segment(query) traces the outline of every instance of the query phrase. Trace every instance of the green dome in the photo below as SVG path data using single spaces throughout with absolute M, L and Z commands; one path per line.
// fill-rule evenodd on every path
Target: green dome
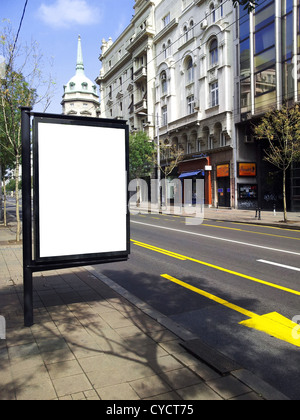
M 89 94 L 93 94 L 97 96 L 97 90 L 95 83 L 85 76 L 82 52 L 81 42 L 81 38 L 79 35 L 78 40 L 78 46 L 77 57 L 76 72 L 75 76 L 71 78 L 69 82 L 64 87 L 64 94 L 70 94 L 78 92 L 83 93 Z

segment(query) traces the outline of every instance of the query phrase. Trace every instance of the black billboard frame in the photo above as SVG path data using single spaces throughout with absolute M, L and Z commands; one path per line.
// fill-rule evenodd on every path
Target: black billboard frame
M 126 250 L 109 252 L 91 253 L 74 255 L 39 258 L 39 216 L 38 212 L 39 206 L 38 176 L 38 161 L 36 133 L 33 133 L 33 150 L 31 147 L 31 116 L 34 120 L 33 126 L 39 122 L 47 122 L 86 126 L 113 128 L 124 130 L 125 138 L 125 150 L 126 186 L 129 184 L 129 128 L 126 121 L 122 120 L 92 118 L 32 112 L 32 108 L 26 107 L 21 107 L 21 127 L 22 149 L 22 181 L 23 243 L 23 279 L 24 301 L 24 323 L 25 327 L 31 327 L 34 323 L 33 310 L 33 273 L 36 272 L 109 263 L 127 261 L 130 253 L 130 215 L 128 207 L 128 189 L 126 189 Z M 31 151 L 33 154 L 33 176 L 34 180 L 33 191 L 33 210 L 31 204 L 32 200 L 31 187 L 31 172 L 32 168 L 31 157 Z

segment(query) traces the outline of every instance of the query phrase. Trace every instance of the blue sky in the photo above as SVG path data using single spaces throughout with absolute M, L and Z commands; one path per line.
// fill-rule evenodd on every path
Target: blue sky
M 52 73 L 56 84 L 56 91 L 51 104 L 47 112 L 60 114 L 62 110 L 60 104 L 63 93 L 63 85 L 67 83 L 75 73 L 78 35 L 81 35 L 86 76 L 93 80 L 98 76 L 101 66 L 99 59 L 102 38 L 107 40 L 111 36 L 114 41 L 131 21 L 135 0 L 29 0 L 19 38 L 19 43 L 30 43 L 32 39 L 38 42 L 46 63 L 53 59 Z M 16 33 L 17 32 L 25 3 L 25 0 L 0 0 L 0 31 L 3 25 L 2 19 L 9 19 Z M 35 108 L 34 111 L 42 111 L 42 109 Z

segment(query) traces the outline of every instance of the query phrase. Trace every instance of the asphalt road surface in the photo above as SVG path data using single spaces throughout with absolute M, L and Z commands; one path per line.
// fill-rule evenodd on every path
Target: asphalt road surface
M 200 337 L 203 342 L 215 348 L 269 383 L 292 399 L 300 399 L 300 337 L 296 329 L 296 342 L 289 342 L 291 329 L 286 339 L 276 338 L 267 323 L 267 332 L 239 323 L 253 319 L 264 320 L 259 316 L 275 313 L 291 320 L 300 313 L 300 231 L 245 224 L 205 220 L 201 225 L 195 226 L 186 225 L 186 218 L 164 215 L 141 214 L 131 217 L 131 254 L 128 262 L 105 265 L 103 273 L 161 313 Z

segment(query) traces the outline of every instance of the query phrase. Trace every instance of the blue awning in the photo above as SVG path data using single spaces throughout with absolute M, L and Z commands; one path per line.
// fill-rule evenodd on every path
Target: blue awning
M 183 178 L 187 178 L 197 176 L 200 174 L 203 176 L 204 176 L 204 170 L 197 170 L 199 171 L 195 171 L 183 173 L 179 176 L 179 179 Z

